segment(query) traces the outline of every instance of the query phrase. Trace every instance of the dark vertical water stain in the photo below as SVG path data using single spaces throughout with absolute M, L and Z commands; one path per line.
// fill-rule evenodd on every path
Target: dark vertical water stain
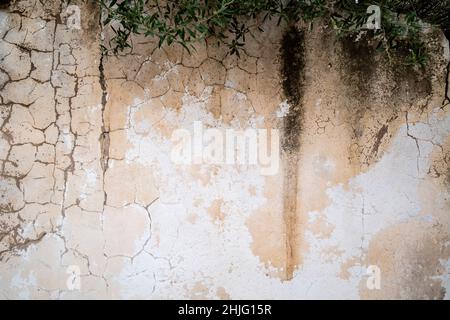
M 445 106 L 449 104 L 450 104 L 450 61 L 449 61 L 446 68 L 445 85 L 444 99 L 442 105 Z M 449 50 L 450 48 L 450 29 L 445 29 L 444 32 L 444 34 L 447 39 L 449 43 Z
M 286 253 L 286 257 L 285 280 L 291 280 L 299 259 L 299 245 L 297 239 L 298 234 L 297 230 L 298 226 L 297 212 L 298 208 L 297 204 L 298 184 L 298 166 L 300 146 L 300 135 L 302 128 L 303 110 L 301 102 L 304 62 L 304 36 L 303 32 L 292 25 L 287 31 L 283 37 L 281 50 L 282 66 L 282 85 L 285 96 L 290 106 L 289 112 L 284 119 L 283 124 L 283 132 L 281 144 L 282 150 L 282 161 L 284 170 L 283 195 L 283 217 L 286 235 L 285 239 Z

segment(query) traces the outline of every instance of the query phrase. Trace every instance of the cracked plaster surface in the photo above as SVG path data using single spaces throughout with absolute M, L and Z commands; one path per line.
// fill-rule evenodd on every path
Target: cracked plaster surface
M 205 127 L 225 129 L 276 128 L 286 132 L 283 120 L 293 109 L 283 91 L 280 53 L 284 29 L 267 24 L 264 32 L 250 35 L 241 58 L 229 56 L 212 41 L 200 44 L 192 56 L 178 47 L 158 49 L 155 41 L 135 37 L 133 49 L 117 56 L 102 56 L 99 49 L 103 32 L 106 42 L 109 32 L 100 28 L 97 7 L 80 1 L 82 29 L 69 29 L 60 18 L 65 2 L 18 1 L 10 10 L 0 12 L 0 299 L 136 298 L 141 299 L 182 298 L 238 299 L 347 298 L 406 298 L 449 299 L 450 282 L 449 156 L 450 118 L 448 98 L 448 42 L 434 39 L 435 52 L 428 73 L 397 73 L 385 61 L 353 43 L 342 42 L 335 46 L 326 28 L 320 27 L 305 36 L 301 103 L 302 115 L 296 164 L 285 158 L 275 176 L 261 176 L 259 166 L 179 165 L 171 162 L 172 132 L 180 128 L 192 130 L 193 121 L 201 121 Z M 366 285 L 368 265 L 378 265 L 381 271 L 381 290 L 369 290 Z M 72 291 L 67 285 L 69 266 L 80 268 L 80 288 Z M 285 172 L 296 172 L 296 193 L 286 189 Z M 286 219 L 286 209 L 295 207 L 294 219 Z

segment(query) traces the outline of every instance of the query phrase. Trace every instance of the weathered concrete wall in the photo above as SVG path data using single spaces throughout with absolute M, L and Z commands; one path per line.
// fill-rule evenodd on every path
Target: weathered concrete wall
M 312 31 L 276 27 L 268 22 L 263 33 L 249 37 L 242 58 L 231 57 L 212 41 L 200 45 L 192 56 L 178 47 L 158 49 L 156 41 L 135 37 L 132 51 L 116 56 L 102 56 L 98 47 L 110 37 L 107 30 L 102 34 L 95 5 L 72 1 L 81 8 L 81 29 L 69 29 L 64 18 L 65 3 L 23 0 L 0 12 L 0 168 L 0 298 L 235 298 L 354 298 L 450 298 L 450 223 L 449 190 L 450 114 L 445 92 L 448 79 L 449 44 L 438 31 L 429 35 L 433 54 L 427 69 L 419 71 L 393 66 L 363 42 L 336 39 L 330 30 L 318 24 Z M 261 165 L 176 164 L 172 160 L 173 132 L 178 129 L 193 130 L 194 121 L 201 121 L 204 128 L 232 129 L 269 128 L 280 129 L 280 166 L 275 175 L 261 175 Z M 367 286 L 369 265 L 380 269 L 380 289 Z

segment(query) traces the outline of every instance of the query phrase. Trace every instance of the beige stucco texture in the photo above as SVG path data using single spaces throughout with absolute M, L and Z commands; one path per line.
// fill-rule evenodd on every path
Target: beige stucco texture
M 395 66 L 363 40 L 338 39 L 332 30 L 319 22 L 312 27 L 298 26 L 298 36 L 287 34 L 287 27 L 268 21 L 263 25 L 264 33 L 252 30 L 239 57 L 230 54 L 212 39 L 199 43 L 191 53 L 176 45 L 158 48 L 155 38 L 133 37 L 133 47 L 117 55 L 101 53 L 100 44 L 108 45 L 112 30 L 100 27 L 98 7 L 89 1 L 70 1 L 80 9 L 80 29 L 67 26 L 64 3 L 58 1 L 21 0 L 0 12 L 0 299 L 199 299 L 344 299 L 450 299 L 450 120 L 448 83 L 449 43 L 439 30 L 426 32 L 431 58 L 426 68 Z M 175 162 L 173 132 L 194 132 L 200 123 L 203 132 L 276 129 L 280 139 L 279 163 L 275 172 L 265 174 L 262 163 Z M 287 56 L 298 60 L 291 66 Z M 288 46 L 295 39 L 294 50 Z

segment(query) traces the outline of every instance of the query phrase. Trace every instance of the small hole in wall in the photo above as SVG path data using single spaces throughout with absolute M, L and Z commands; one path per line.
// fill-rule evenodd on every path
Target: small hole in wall
M 3 9 L 8 8 L 11 2 L 11 0 L 0 0 L 0 9 Z

